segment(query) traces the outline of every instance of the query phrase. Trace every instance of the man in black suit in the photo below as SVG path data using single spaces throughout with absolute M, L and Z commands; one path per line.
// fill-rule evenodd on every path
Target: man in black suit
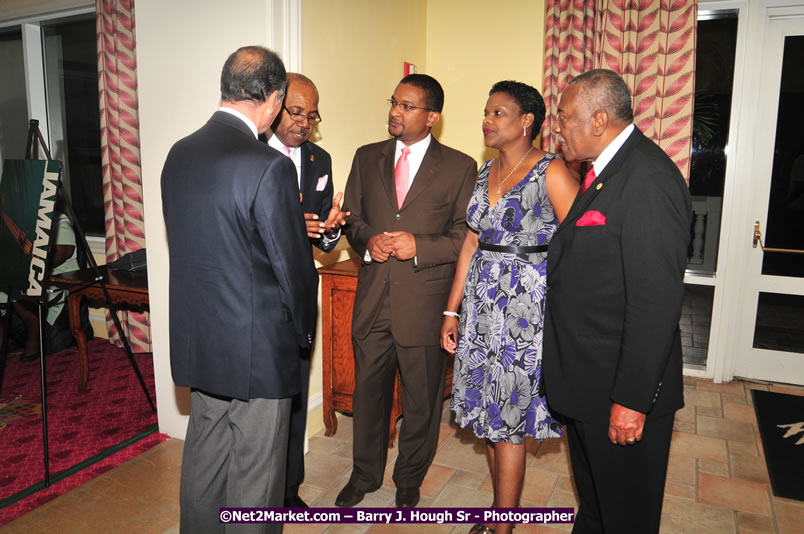
M 630 92 L 621 77 L 610 70 L 593 70 L 573 79 L 563 93 L 554 130 L 559 135 L 567 160 L 593 162 L 577 198 L 549 245 L 543 367 L 547 398 L 552 411 L 565 417 L 573 472 L 580 502 L 573 533 L 658 533 L 674 414 L 683 404 L 682 363 L 679 323 L 691 216 L 691 200 L 685 181 L 669 157 L 633 125 Z
M 304 225 L 294 167 L 288 159 L 256 138 L 269 128 L 281 108 L 286 84 L 285 69 L 277 55 L 262 47 L 241 47 L 226 60 L 221 77 L 221 107 L 201 129 L 176 143 L 168 155 L 162 174 L 163 209 L 170 247 L 170 350 L 172 374 L 175 384 L 192 388 L 192 404 L 183 457 L 180 495 L 182 532 L 223 532 L 218 516 L 218 507 L 281 507 L 284 499 L 289 417 L 292 397 L 300 392 L 298 347 L 307 348 L 311 342 L 316 306 L 317 278 Z M 242 525 L 245 531 L 281 531 L 281 524 L 267 525 Z
M 336 245 L 340 237 L 340 228 L 345 222 L 347 214 L 340 211 L 342 192 L 338 194 L 333 204 L 333 190 L 331 157 L 324 149 L 309 141 L 315 125 L 322 120 L 318 109 L 319 95 L 313 81 L 301 74 L 288 73 L 288 85 L 283 106 L 272 128 L 273 134 L 267 143 L 291 159 L 296 169 L 307 233 L 311 242 L 324 252 L 330 252 Z M 293 398 L 291 416 L 285 501 L 285 507 L 308 507 L 297 492 L 304 479 L 304 440 L 307 416 L 307 407 L 311 350 L 300 351 L 300 393 Z

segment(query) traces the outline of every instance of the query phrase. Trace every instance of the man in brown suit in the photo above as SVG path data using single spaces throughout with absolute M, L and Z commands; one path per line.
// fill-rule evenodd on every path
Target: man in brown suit
M 430 135 L 431 128 L 439 121 L 443 103 L 443 89 L 431 76 L 413 74 L 402 79 L 389 101 L 388 132 L 395 138 L 358 148 L 346 185 L 344 210 L 352 211 L 344 231 L 353 249 L 361 259 L 354 308 L 352 330 L 355 359 L 353 469 L 349 482 L 336 498 L 335 506 L 352 507 L 381 486 L 386 462 L 389 421 L 392 405 L 396 369 L 400 370 L 403 386 L 403 420 L 399 436 L 399 452 L 392 477 L 397 487 L 396 506 L 413 508 L 419 501 L 419 487 L 435 454 L 439 427 L 446 358 L 439 344 L 439 330 L 454 272 L 455 262 L 466 231 L 466 210 L 476 178 L 477 164 L 471 157 L 443 145 Z

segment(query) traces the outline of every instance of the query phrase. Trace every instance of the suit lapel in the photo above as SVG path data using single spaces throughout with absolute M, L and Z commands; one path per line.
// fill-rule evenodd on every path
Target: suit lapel
M 396 139 L 391 139 L 381 148 L 380 156 L 378 160 L 378 172 L 390 203 L 395 212 L 397 210 L 397 202 L 395 186 L 394 167 L 394 162 Z
M 433 136 L 420 166 L 412 184 L 405 198 L 402 208 L 403 209 L 413 202 L 420 194 L 426 190 L 436 177 L 439 169 L 441 158 L 441 150 L 440 145 Z
M 638 143 L 642 134 L 635 126 L 634 130 L 623 145 L 606 166 L 600 176 L 597 176 L 585 193 L 581 193 L 580 189 L 576 198 L 567 216 L 560 226 L 557 232 L 569 226 L 574 226 L 576 221 L 586 212 L 589 205 L 594 199 L 606 186 L 611 179 L 615 178 L 621 166 L 622 166 L 633 146 Z
M 551 244 L 548 255 L 548 274 L 554 271 L 561 258 L 563 250 L 561 236 L 567 233 L 570 228 L 574 229 L 577 221 L 588 209 L 590 205 L 597 195 L 607 187 L 611 185 L 612 180 L 616 180 L 619 172 L 632 148 L 644 137 L 636 126 L 634 130 L 623 145 L 604 169 L 600 176 L 595 179 L 584 194 L 580 190 L 566 218 L 559 226 L 551 240 Z
M 312 182 L 317 178 L 314 175 L 314 163 L 310 160 L 311 154 L 306 141 L 305 143 L 301 145 L 300 162 L 301 175 L 300 178 L 300 190 L 305 198 L 308 194 L 312 194 L 314 190 L 314 186 Z

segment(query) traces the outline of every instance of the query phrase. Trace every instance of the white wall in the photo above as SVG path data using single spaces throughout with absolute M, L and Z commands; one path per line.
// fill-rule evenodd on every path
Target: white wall
M 202 126 L 218 106 L 220 71 L 227 56 L 242 45 L 268 45 L 270 41 L 271 0 L 238 0 L 236 10 L 217 0 L 195 0 L 191 2 L 165 2 L 161 0 L 136 0 L 136 25 L 141 150 L 151 318 L 155 376 L 160 432 L 184 439 L 189 409 L 189 396 L 186 389 L 175 387 L 170 374 L 168 326 L 168 250 L 161 204 L 160 174 L 166 155 L 173 143 Z

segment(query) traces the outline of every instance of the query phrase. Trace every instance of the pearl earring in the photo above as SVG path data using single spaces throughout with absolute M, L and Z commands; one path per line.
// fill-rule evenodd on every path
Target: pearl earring
M 523 136 L 526 136 L 526 128 L 527 127 L 523 126 Z

